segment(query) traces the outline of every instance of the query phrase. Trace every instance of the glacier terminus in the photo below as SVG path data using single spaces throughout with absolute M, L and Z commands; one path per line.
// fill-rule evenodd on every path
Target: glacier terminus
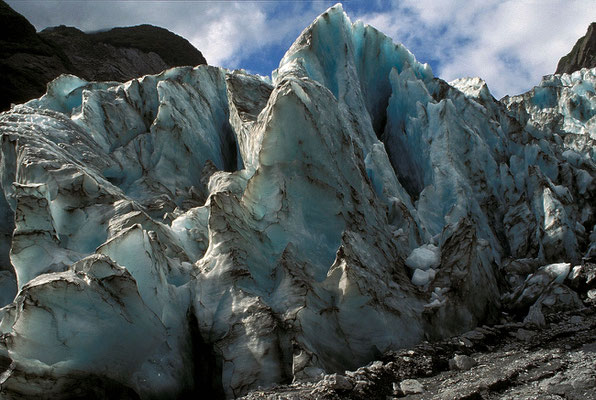
M 257 388 L 357 369 L 386 352 L 459 334 L 480 325 L 498 322 L 503 311 L 539 321 L 547 312 L 548 298 L 563 307 L 575 307 L 582 300 L 565 283 L 596 255 L 596 68 L 547 77 L 528 93 L 496 100 L 480 78 L 465 78 L 446 83 L 400 44 L 362 22 L 351 22 L 339 4 L 319 16 L 293 43 L 270 78 L 211 66 L 179 67 L 125 82 L 90 82 L 65 74 L 51 82 L 45 95 L 0 114 L 0 389 L 2 399 L 130 398 L 174 399 L 201 393 L 217 398 L 236 398 Z

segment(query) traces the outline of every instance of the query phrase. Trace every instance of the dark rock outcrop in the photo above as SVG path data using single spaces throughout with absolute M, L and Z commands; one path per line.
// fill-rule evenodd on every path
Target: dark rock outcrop
M 8 109 L 12 103 L 21 103 L 40 96 L 45 93 L 47 83 L 63 73 L 73 74 L 87 80 L 116 81 L 124 81 L 144 75 L 158 73 L 165 69 L 176 66 L 207 64 L 202 54 L 185 39 L 165 29 L 149 25 L 143 25 L 87 34 L 73 27 L 62 26 L 49 28 L 37 33 L 33 25 L 24 17 L 12 9 L 4 1 L 0 0 L 0 112 Z
M 185 39 L 165 29 L 147 24 L 136 26 L 114 28 L 108 31 L 89 34 L 90 39 L 96 43 L 104 43 L 119 48 L 133 48 L 138 49 L 145 53 L 155 53 L 161 57 L 169 66 L 177 66 L 206 64 L 206 61 L 202 54 L 189 42 Z
M 560 59 L 555 74 L 570 73 L 585 68 L 591 68 L 596 67 L 596 22 L 592 22 L 588 28 L 586 35 L 579 39 L 574 46 L 570 53 Z
M 28 22 L 26 18 L 12 10 L 5 2 L 0 0 L 0 110 L 8 109 L 11 103 L 20 103 L 39 96 L 46 91 L 46 83 L 62 73 L 71 71 L 72 67 L 68 58 L 61 49 L 57 48 L 37 34 L 34 27 Z

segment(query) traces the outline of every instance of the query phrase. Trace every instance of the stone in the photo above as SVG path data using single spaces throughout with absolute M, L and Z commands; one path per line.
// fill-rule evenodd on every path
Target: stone
M 581 316 L 575 315 L 571 317 L 569 321 L 572 324 L 576 324 L 574 325 L 581 324 L 583 322 L 583 318 Z
M 335 390 L 351 390 L 354 386 L 349 379 L 342 375 L 338 374 L 333 374 L 325 376 L 325 382 L 327 386 Z
M 524 341 L 528 341 L 532 339 L 536 334 L 536 333 L 531 331 L 520 328 L 515 334 L 515 337 L 520 340 Z
M 524 319 L 524 324 L 528 325 L 532 325 L 538 327 L 543 327 L 546 323 L 545 318 L 542 312 L 541 304 L 537 302 L 532 307 L 531 306 L 527 316 Z
M 472 341 L 480 341 L 484 339 L 485 337 L 485 335 L 478 331 L 475 330 L 464 333 L 462 336 L 463 338 L 468 339 Z
M 476 360 L 466 355 L 455 355 L 453 359 L 449 360 L 449 366 L 451 370 L 462 370 L 460 371 L 468 370 L 472 368 L 478 364 Z
M 575 266 L 569 275 L 567 284 L 574 290 L 581 294 L 587 292 L 591 290 L 596 289 L 596 264 L 589 262 L 585 262 L 581 265 Z
M 406 379 L 400 383 L 400 388 L 404 395 L 415 394 L 420 394 L 424 392 L 425 390 L 423 386 L 418 380 L 412 379 Z
M 369 382 L 368 382 L 364 380 L 357 380 L 355 383 L 353 390 L 356 392 L 361 392 L 365 390 L 369 385 Z
M 464 337 L 462 337 L 458 339 L 458 343 L 466 347 L 470 348 L 474 346 L 474 344 L 468 339 Z

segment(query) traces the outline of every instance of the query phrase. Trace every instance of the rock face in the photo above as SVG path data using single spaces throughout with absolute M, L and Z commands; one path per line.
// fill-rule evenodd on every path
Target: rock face
M 1 389 L 2 398 L 67 397 L 73 382 L 82 377 L 91 385 L 80 390 L 161 399 L 209 393 L 210 397 L 238 397 L 259 386 L 332 374 L 324 381 L 335 390 L 359 390 L 362 385 L 341 375 L 392 351 L 430 339 L 435 340 L 467 331 L 483 323 L 497 322 L 504 308 L 525 316 L 534 304 L 543 317 L 582 301 L 565 284 L 569 271 L 596 245 L 594 128 L 596 69 L 550 77 L 528 94 L 496 102 L 483 81 L 477 78 L 445 83 L 404 48 L 370 26 L 351 22 L 338 4 L 316 19 L 287 51 L 272 79 L 206 66 L 174 68 L 123 83 L 92 82 L 67 74 L 51 82 L 45 95 L 0 115 L 0 214 L 2 218 L 2 285 L 11 288 L 10 271 L 15 270 L 18 292 L 0 312 Z M 588 285 L 589 268 L 574 275 L 578 285 Z
M 574 46 L 570 53 L 560 59 L 556 70 L 556 74 L 571 73 L 579 70 L 583 68 L 592 68 L 596 67 L 596 22 L 592 22 L 588 28 L 586 35 L 579 39 Z
M 0 16 L 2 35 L 0 39 L 0 110 L 7 110 L 11 103 L 21 103 L 44 94 L 48 83 L 62 73 L 73 74 L 87 80 L 110 81 L 124 81 L 144 75 L 157 73 L 174 66 L 206 64 L 205 58 L 187 40 L 164 29 L 149 25 L 113 29 L 106 32 L 87 34 L 75 28 L 62 26 L 44 29 L 41 33 L 36 33 L 35 28 L 21 15 L 12 10 L 5 2 L 0 0 Z

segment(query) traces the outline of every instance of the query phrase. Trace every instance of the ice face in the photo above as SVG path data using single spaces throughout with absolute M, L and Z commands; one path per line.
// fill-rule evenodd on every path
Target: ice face
M 41 397 L 48 394 L 40 384 L 40 380 L 29 381 L 29 377 L 20 374 L 32 367 L 46 380 L 57 381 L 98 376 L 119 382 L 125 382 L 142 397 L 157 397 L 179 393 L 189 379 L 183 371 L 190 366 L 188 356 L 179 359 L 167 356 L 173 351 L 180 352 L 180 343 L 184 343 L 179 336 L 180 320 L 173 326 L 164 325 L 173 319 L 154 312 L 142 299 L 142 290 L 137 289 L 138 280 L 133 278 L 126 267 L 120 267 L 104 256 L 91 256 L 74 264 L 69 271 L 42 275 L 28 282 L 5 314 L 3 324 L 7 319 L 14 320 L 9 330 L 11 339 L 5 348 L 17 366 L 6 373 L 3 390 L 28 397 Z
M 406 260 L 405 262 L 408 267 L 414 269 L 427 270 L 430 268 L 437 268 L 440 264 L 441 257 L 439 249 L 435 245 L 431 244 L 427 244 L 413 250 Z
M 287 51 L 271 81 L 243 72 L 205 66 L 175 68 L 120 84 L 89 82 L 67 75 L 52 82 L 46 95 L 0 115 L 0 295 L 1 356 L 13 361 L 1 376 L 3 392 L 12 398 L 40 396 L 65 397 L 75 381 L 85 379 L 77 394 L 101 393 L 107 397 L 132 393 L 144 398 L 177 398 L 183 395 L 237 397 L 256 387 L 358 367 L 391 350 L 424 340 L 452 335 L 499 317 L 503 266 L 517 258 L 545 266 L 532 279 L 558 283 L 578 259 L 596 250 L 594 128 L 596 79 L 594 70 L 547 78 L 530 93 L 498 102 L 480 78 L 465 78 L 447 84 L 403 47 L 368 25 L 351 22 L 338 4 L 316 19 Z

